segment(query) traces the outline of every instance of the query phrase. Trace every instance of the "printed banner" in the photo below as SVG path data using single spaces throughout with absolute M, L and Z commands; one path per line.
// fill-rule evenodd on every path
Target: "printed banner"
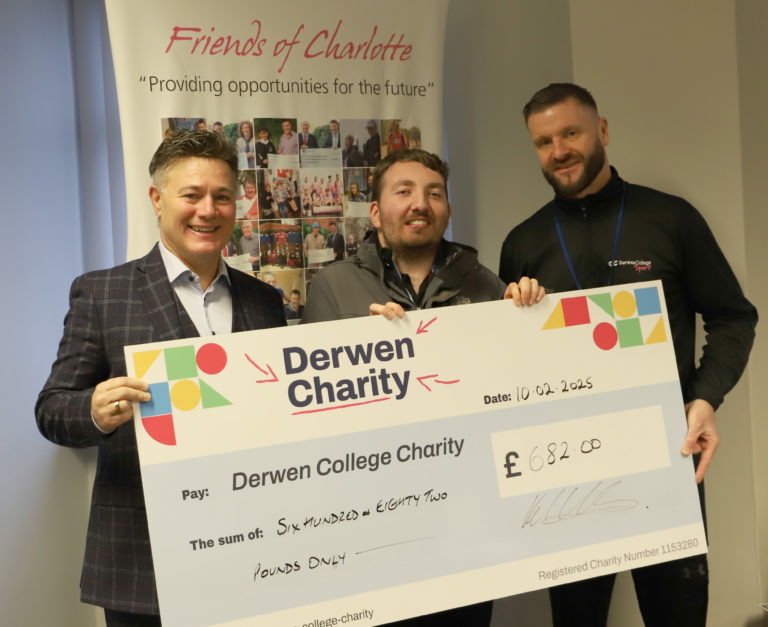
M 240 157 L 237 222 L 232 239 L 223 252 L 230 265 L 257 275 L 282 291 L 288 320 L 299 320 L 309 282 L 321 266 L 354 254 L 370 228 L 371 172 L 376 163 L 391 151 L 418 146 L 442 155 L 442 82 L 446 1 L 417 2 L 397 0 L 384 5 L 337 0 L 271 3 L 236 0 L 215 4 L 202 0 L 171 2 L 106 0 L 117 86 L 124 151 L 128 212 L 128 259 L 144 255 L 158 238 L 155 215 L 147 198 L 149 161 L 163 137 L 180 129 L 208 128 L 221 133 L 237 145 Z
M 533 308 L 518 308 L 508 301 L 409 312 L 402 321 L 373 317 L 125 348 L 129 373 L 149 382 L 152 401 L 135 406 L 135 420 L 163 625 L 373 625 L 707 551 L 691 460 L 680 454 L 686 423 L 660 281 L 547 296 Z

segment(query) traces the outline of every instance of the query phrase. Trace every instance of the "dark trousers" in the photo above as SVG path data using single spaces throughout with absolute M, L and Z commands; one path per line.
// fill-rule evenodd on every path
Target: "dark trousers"
M 105 609 L 105 617 L 107 627 L 161 627 L 160 615 L 140 614 Z
M 492 601 L 463 607 L 386 624 L 382 627 L 489 627 L 492 613 Z
M 696 555 L 691 557 L 631 570 L 640 610 L 646 627 L 705 627 L 708 603 L 708 565 L 706 555 Z M 550 588 L 549 593 L 554 627 L 606 627 L 615 574 L 612 574 Z M 704 491 L 702 482 L 698 487 L 703 520 L 706 528 Z M 694 466 L 698 466 L 699 456 L 694 456 Z
M 632 573 L 639 606 L 646 627 L 704 627 L 706 623 L 708 596 L 708 572 L 706 555 L 698 555 L 670 562 L 634 569 Z M 606 626 L 615 574 L 595 578 L 555 587 L 549 589 L 554 627 L 602 627 Z

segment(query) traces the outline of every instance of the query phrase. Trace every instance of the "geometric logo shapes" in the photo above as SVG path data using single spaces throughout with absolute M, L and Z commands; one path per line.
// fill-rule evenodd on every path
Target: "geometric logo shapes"
M 194 346 L 185 346 L 165 349 L 165 356 L 167 375 L 169 380 L 183 379 L 196 377 L 198 373 L 196 364 Z
M 167 382 L 149 384 L 148 391 L 152 398 L 148 401 L 140 403 L 140 410 L 142 418 L 169 414 L 172 412 L 169 392 L 169 387 Z
M 165 445 L 176 445 L 176 440 L 173 422 L 173 416 L 170 414 L 147 417 L 142 417 L 142 424 L 148 435 L 158 442 Z
M 607 313 L 611 318 L 615 318 L 613 309 L 611 295 L 608 293 L 604 293 L 602 294 L 597 294 L 589 296 L 589 299 L 597 305 Z
M 616 324 L 619 340 L 620 347 L 623 348 L 643 345 L 642 330 L 641 332 L 640 320 L 637 318 L 633 318 L 628 320 L 617 320 Z
M 558 303 L 545 324 L 542 328 L 543 330 L 558 329 L 563 328 L 565 324 L 563 313 L 562 301 L 558 301 Z
M 200 390 L 202 398 L 202 404 L 204 409 L 229 405 L 231 405 L 231 402 L 204 382 L 205 381 L 200 380 Z
M 655 286 L 626 290 L 621 290 L 614 293 L 607 292 L 559 299 L 542 330 L 555 329 L 593 323 L 592 335 L 595 345 L 603 350 L 610 350 L 618 344 L 621 348 L 639 346 L 667 341 L 667 334 L 660 299 L 659 289 Z M 596 307 L 617 322 L 599 321 L 602 316 Z M 660 316 L 654 323 L 652 318 L 643 318 L 641 323 L 641 316 Z M 643 333 L 647 333 L 647 338 L 643 339 Z M 589 318 L 599 316 L 593 321 Z M 592 307 L 591 315 L 588 307 Z
M 228 360 L 226 352 L 218 343 L 209 342 L 199 347 L 196 352 L 194 345 L 181 346 L 159 350 L 144 351 L 133 355 L 134 367 L 137 378 L 141 378 L 158 362 L 159 354 L 164 353 L 166 381 L 149 384 L 150 401 L 140 403 L 140 412 L 143 426 L 148 434 L 156 441 L 168 445 L 177 445 L 173 419 L 173 410 L 190 411 L 200 407 L 201 403 L 203 409 L 231 405 L 230 401 L 206 383 L 199 379 L 200 372 L 210 375 L 220 374 L 225 368 Z M 160 374 L 153 371 L 150 375 Z
M 661 314 L 661 307 L 657 287 L 649 287 L 634 290 L 637 304 L 637 309 L 638 315 L 644 315 Z
M 160 348 L 156 350 L 153 350 L 134 353 L 133 357 L 134 365 L 135 377 L 139 379 L 143 378 L 158 356 L 163 352 Z
M 590 323 L 590 319 L 587 300 L 585 296 L 561 299 L 564 321 L 566 326 L 573 326 Z
M 209 343 L 200 347 L 197 352 L 196 359 L 197 365 L 204 373 L 212 375 L 217 374 L 223 370 L 227 362 L 227 356 L 225 351 L 220 345 L 213 343 Z
M 171 389 L 170 397 L 174 407 L 184 411 L 190 411 L 199 405 L 201 395 L 200 389 L 196 383 L 190 380 L 186 379 L 175 383 Z
M 623 290 L 617 293 L 616 293 L 613 299 L 613 308 L 616 314 L 622 318 L 628 318 L 634 314 L 636 310 L 636 305 L 634 297 L 628 292 Z
M 618 334 L 616 329 L 611 323 L 603 322 L 595 326 L 593 333 L 593 339 L 596 345 L 603 350 L 610 350 L 616 345 L 618 338 Z
M 658 321 L 646 340 L 646 344 L 658 343 L 667 341 L 663 316 L 660 316 Z

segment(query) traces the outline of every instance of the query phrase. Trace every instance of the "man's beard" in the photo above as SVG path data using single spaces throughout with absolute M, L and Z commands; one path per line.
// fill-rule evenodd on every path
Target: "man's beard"
M 570 182 L 564 182 L 557 178 L 555 174 L 541 168 L 545 178 L 553 188 L 556 194 L 565 198 L 573 198 L 589 186 L 594 180 L 603 167 L 606 157 L 604 147 L 597 140 L 593 149 L 583 160 L 583 170 L 581 174 L 577 179 Z
M 382 220 L 381 226 L 377 229 L 380 243 L 383 246 L 390 249 L 396 257 L 415 259 L 420 259 L 425 256 L 433 257 L 435 252 L 441 241 L 445 228 L 447 228 L 447 219 L 445 226 L 438 237 L 435 232 L 436 239 L 432 239 L 424 241 L 408 241 L 407 237 L 403 237 L 398 231 L 400 225 L 395 223 L 391 224 L 386 221 Z

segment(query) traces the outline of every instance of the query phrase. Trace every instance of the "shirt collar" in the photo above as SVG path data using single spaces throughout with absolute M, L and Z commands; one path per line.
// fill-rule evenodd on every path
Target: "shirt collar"
M 161 238 L 159 242 L 159 248 L 162 260 L 170 283 L 176 282 L 179 278 L 188 274 L 199 280 L 199 276 L 190 269 L 173 253 L 167 248 Z M 216 276 L 210 285 L 214 285 L 223 275 L 227 283 L 231 285 L 231 283 L 226 264 L 223 259 L 220 257 Z

